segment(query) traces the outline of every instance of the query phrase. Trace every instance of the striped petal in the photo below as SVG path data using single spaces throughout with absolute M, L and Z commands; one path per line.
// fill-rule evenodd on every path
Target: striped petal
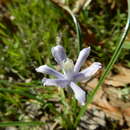
M 90 80 L 88 78 L 87 76 L 86 78 L 84 74 L 79 72 L 80 73 L 75 74 L 73 77 L 73 81 L 75 82 L 79 82 L 84 80 L 88 80 L 86 79 Z
M 64 88 L 68 86 L 69 85 L 69 81 L 68 80 L 60 79 L 51 79 L 43 78 L 43 80 L 42 81 L 44 86 L 58 86 Z
M 98 62 L 94 62 L 91 66 L 85 69 L 74 76 L 73 78 L 75 82 L 84 81 L 88 81 L 90 78 L 91 80 L 91 78 L 102 66 L 101 67 L 101 63 Z
M 70 86 L 72 89 L 74 93 L 75 97 L 81 105 L 85 105 L 86 95 L 85 91 L 83 90 L 77 85 L 73 82 L 72 83 L 71 81 Z
M 58 64 L 60 64 L 64 61 L 66 60 L 66 54 L 64 48 L 60 45 L 56 45 L 58 46 L 53 47 L 51 50 L 53 56 Z
M 81 67 L 84 63 L 86 59 L 89 55 L 90 53 L 90 49 L 91 51 L 90 47 L 86 48 L 85 47 L 82 51 L 81 49 L 79 56 L 75 65 L 74 70 L 75 72 L 79 72 L 79 71 Z
M 64 78 L 64 75 L 57 71 L 51 68 L 46 65 L 43 65 L 41 66 L 37 68 L 36 67 L 36 71 L 41 73 L 46 74 L 52 75 L 56 77 L 62 79 L 60 78 Z

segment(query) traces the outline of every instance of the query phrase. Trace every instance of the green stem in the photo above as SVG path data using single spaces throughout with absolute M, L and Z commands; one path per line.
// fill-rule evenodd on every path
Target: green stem
M 75 125 L 76 127 L 78 123 L 79 122 L 81 117 L 83 116 L 85 112 L 88 107 L 88 105 L 92 103 L 93 100 L 95 95 L 100 87 L 103 83 L 105 79 L 109 73 L 113 66 L 116 61 L 117 60 L 122 48 L 123 44 L 124 41 L 128 33 L 128 31 L 130 27 L 130 0 L 126 0 L 128 1 L 128 16 L 126 25 L 124 31 L 118 44 L 111 59 L 106 68 L 99 81 L 99 82 L 96 87 L 88 97 L 87 104 L 81 108 L 81 110 L 76 120 Z
M 76 18 L 72 11 L 66 6 L 62 7 L 70 14 L 72 18 L 75 25 L 77 37 L 78 39 L 78 54 L 80 52 L 81 44 L 82 43 L 81 40 L 81 33 L 79 23 L 78 23 Z

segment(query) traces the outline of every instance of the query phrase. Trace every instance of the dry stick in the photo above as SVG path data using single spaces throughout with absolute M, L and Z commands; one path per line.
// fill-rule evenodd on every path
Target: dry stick
M 77 0 L 72 11 L 75 15 L 76 14 L 80 12 L 80 9 L 81 11 L 83 7 L 87 0 Z
M 92 0 L 87 0 L 87 1 L 84 6 L 83 9 L 87 8 L 87 7 L 90 3 Z
M 60 7 L 64 9 L 64 8 L 66 5 L 61 2 L 59 1 L 61 0 L 49 0 Z
M 91 0 L 77 0 L 72 11 L 75 15 L 76 14 L 80 12 L 83 8 L 85 8 L 90 4 Z
M 73 13 L 75 14 L 79 13 L 82 9 L 87 7 L 90 3 L 92 0 L 77 0 L 75 3 L 74 8 L 72 10 Z M 67 6 L 68 8 L 70 8 L 59 0 L 49 0 L 51 1 L 55 4 L 64 9 L 64 7 L 66 7 Z

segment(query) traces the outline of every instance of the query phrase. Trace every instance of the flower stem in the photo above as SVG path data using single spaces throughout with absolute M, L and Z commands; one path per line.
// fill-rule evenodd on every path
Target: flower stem
M 81 33 L 80 26 L 73 12 L 66 6 L 62 7 L 70 14 L 72 18 L 75 25 L 77 35 L 78 41 L 78 54 L 79 54 L 81 46 L 82 41 L 81 40 Z

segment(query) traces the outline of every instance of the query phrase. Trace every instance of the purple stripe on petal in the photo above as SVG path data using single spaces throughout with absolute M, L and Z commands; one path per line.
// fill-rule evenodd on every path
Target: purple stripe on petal
M 81 67 L 84 63 L 87 57 L 89 56 L 91 48 L 89 46 L 88 48 L 84 48 L 84 49 L 80 51 L 77 61 L 75 65 L 74 70 L 75 72 L 79 72 L 79 71 Z
M 77 85 L 73 82 L 72 83 L 71 81 L 70 86 L 72 89 L 74 93 L 75 97 L 81 105 L 85 105 L 86 95 L 85 91 L 83 90 Z
M 90 79 L 86 78 L 84 74 L 79 72 L 80 73 L 75 74 L 73 77 L 73 81 L 75 82 L 79 82 L 85 80 L 89 79 L 88 80 Z
M 62 79 L 60 78 L 64 78 L 64 75 L 57 71 L 51 68 L 46 65 L 43 65 L 41 66 L 37 68 L 36 67 L 36 71 L 41 73 L 46 74 L 52 75 L 56 77 Z
M 77 78 L 77 82 L 79 80 L 79 81 L 88 81 L 92 76 L 94 76 L 95 73 L 96 73 L 99 69 L 102 68 L 102 66 L 101 63 L 98 62 L 95 62 L 92 65 L 90 65 L 91 66 L 85 69 L 84 70 L 80 72 L 82 76 L 80 77 L 80 76 L 77 76 L 78 78 Z M 84 78 L 83 78 L 83 75 L 84 75 Z M 82 75 L 82 74 L 84 74 Z M 81 78 L 82 77 L 82 78 Z
M 64 48 L 60 45 L 56 45 L 58 46 L 53 47 L 51 50 L 53 56 L 58 64 L 60 64 L 64 61 L 66 60 L 66 54 Z
M 68 80 L 60 79 L 51 79 L 43 78 L 42 83 L 43 81 L 44 86 L 58 86 L 64 88 L 68 86 L 70 82 Z
M 82 71 L 80 72 L 86 75 L 85 76 L 93 75 L 102 67 L 101 63 L 97 62 L 95 62 L 91 65 L 89 65 L 91 66 L 87 68 Z
M 98 62 L 94 62 L 91 66 L 78 73 L 73 76 L 74 82 L 86 81 L 86 82 L 91 79 L 94 74 L 103 66 L 100 65 L 102 64 Z

